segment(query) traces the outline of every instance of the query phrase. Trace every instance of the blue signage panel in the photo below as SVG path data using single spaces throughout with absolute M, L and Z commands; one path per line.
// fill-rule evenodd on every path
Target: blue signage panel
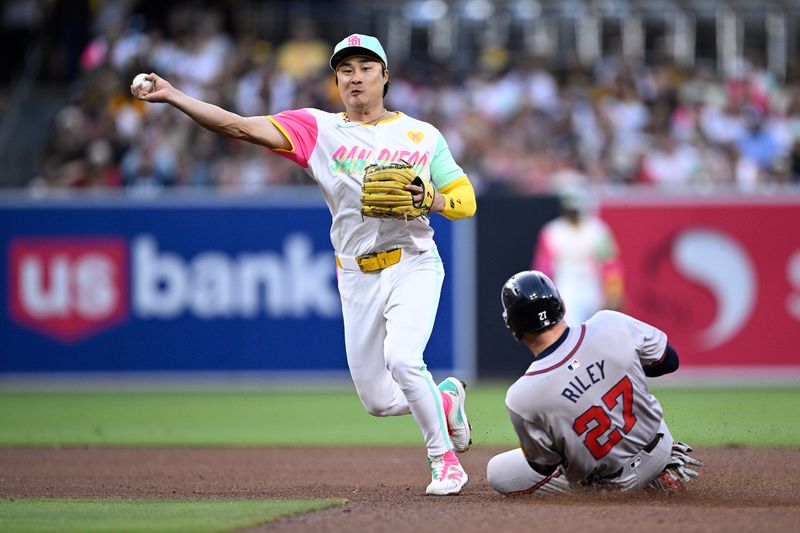
M 334 259 L 329 237 L 330 214 L 322 202 L 311 205 L 262 205 L 252 202 L 211 201 L 188 205 L 116 201 L 106 204 L 29 204 L 0 206 L 0 297 L 5 304 L 0 321 L 0 373 L 111 371 L 346 371 L 342 322 Z M 454 368 L 452 282 L 454 270 L 451 222 L 435 216 L 436 239 L 447 273 L 434 334 L 425 354 L 430 369 Z

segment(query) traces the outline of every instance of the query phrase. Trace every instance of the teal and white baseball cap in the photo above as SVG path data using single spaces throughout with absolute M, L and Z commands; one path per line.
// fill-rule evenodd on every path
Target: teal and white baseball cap
M 364 55 L 374 57 L 383 63 L 384 67 L 388 68 L 388 62 L 386 54 L 379 40 L 372 36 L 360 34 L 352 34 L 338 43 L 335 48 L 330 60 L 330 66 L 335 71 L 337 66 L 347 57 L 355 55 Z

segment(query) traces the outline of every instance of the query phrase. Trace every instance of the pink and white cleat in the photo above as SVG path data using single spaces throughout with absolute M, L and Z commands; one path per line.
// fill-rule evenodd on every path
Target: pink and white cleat
M 458 494 L 467 482 L 468 477 L 456 456 L 454 451 L 450 450 L 443 455 L 428 458 L 431 470 L 432 479 L 431 483 L 427 486 L 426 493 L 429 495 L 436 495 L 441 496 Z
M 465 407 L 466 396 L 464 383 L 455 377 L 449 377 L 438 385 L 438 389 L 443 396 L 443 401 L 445 396 L 451 401 L 445 401 L 445 412 L 447 420 L 448 430 L 455 451 L 459 453 L 467 451 L 472 443 L 471 434 L 471 426 L 467 418 Z

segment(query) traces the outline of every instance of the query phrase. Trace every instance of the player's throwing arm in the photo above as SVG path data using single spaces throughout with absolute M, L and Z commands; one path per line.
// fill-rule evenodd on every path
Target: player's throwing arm
M 132 95 L 141 100 L 151 103 L 168 103 L 181 111 L 205 128 L 232 138 L 239 139 L 264 146 L 270 149 L 289 149 L 291 146 L 288 140 L 273 123 L 263 117 L 243 117 L 212 104 L 195 99 L 179 91 L 166 80 L 153 73 L 147 74 L 141 73 L 135 77 L 130 88 Z

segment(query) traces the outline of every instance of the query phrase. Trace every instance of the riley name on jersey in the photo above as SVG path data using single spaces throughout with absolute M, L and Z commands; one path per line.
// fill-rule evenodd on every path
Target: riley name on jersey
M 562 390 L 561 395 L 575 404 L 581 396 L 594 385 L 604 380 L 606 376 L 604 372 L 605 361 L 602 359 L 586 366 L 582 375 L 576 375 L 568 381 L 567 386 Z M 570 372 L 574 372 L 581 366 L 579 361 L 574 360 L 566 366 Z

